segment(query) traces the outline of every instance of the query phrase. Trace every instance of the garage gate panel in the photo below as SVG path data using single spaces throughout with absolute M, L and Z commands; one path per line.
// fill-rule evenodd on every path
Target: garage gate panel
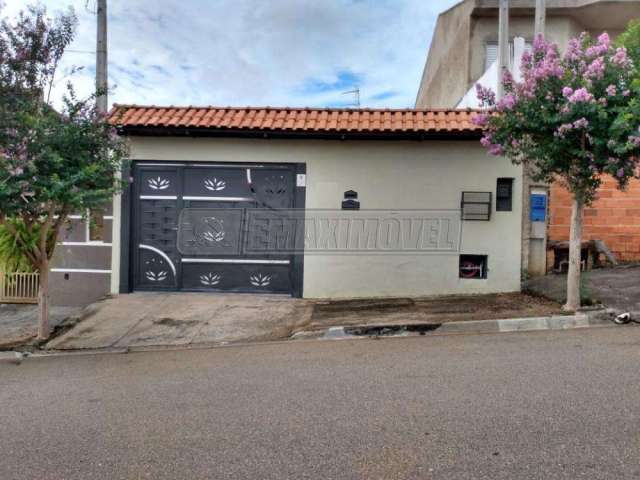
M 293 256 L 269 252 L 262 254 L 248 252 L 245 247 L 246 239 L 253 234 L 249 212 L 261 209 L 277 214 L 279 210 L 287 210 L 295 207 L 295 165 L 220 165 L 176 164 L 165 165 L 140 162 L 134 165 L 133 172 L 134 181 L 132 219 L 132 277 L 134 290 L 165 291 L 195 291 L 273 293 L 291 293 L 294 287 Z

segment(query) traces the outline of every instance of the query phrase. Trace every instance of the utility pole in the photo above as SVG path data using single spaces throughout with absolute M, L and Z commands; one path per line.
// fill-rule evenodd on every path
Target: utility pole
M 498 75 L 497 98 L 499 100 L 504 96 L 504 89 L 502 83 L 504 71 L 510 68 L 510 50 L 509 27 L 509 0 L 499 0 L 499 37 L 498 66 Z
M 97 109 L 102 113 L 108 112 L 108 95 L 107 91 L 108 87 L 107 50 L 107 0 L 97 0 L 97 37 L 96 60 L 96 90 L 99 94 L 96 100 Z
M 545 36 L 546 11 L 546 0 L 536 0 L 535 23 L 535 36 L 541 35 Z

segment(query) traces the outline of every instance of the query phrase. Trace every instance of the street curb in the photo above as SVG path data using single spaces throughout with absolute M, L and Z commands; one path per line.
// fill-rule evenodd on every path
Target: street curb
M 558 315 L 539 317 L 446 322 L 429 332 L 423 334 L 419 333 L 404 332 L 396 334 L 379 335 L 388 337 L 399 336 L 425 335 L 430 336 L 457 334 L 474 334 L 558 330 L 566 330 L 593 327 L 613 326 L 610 317 L 601 310 L 587 312 L 582 312 L 572 315 Z M 327 340 L 336 339 L 347 339 L 362 338 L 368 336 L 379 336 L 374 333 L 367 335 L 357 335 L 349 332 L 360 329 L 368 329 L 371 325 L 351 325 L 347 326 L 334 326 L 322 330 L 297 332 L 293 338 L 304 339 L 314 338 Z M 382 329 L 388 327 L 389 329 L 407 327 L 400 324 L 376 326 Z M 415 327 L 417 325 L 413 324 L 409 326 Z
M 593 327 L 615 327 L 609 314 L 603 310 L 597 310 L 586 313 L 580 313 L 573 315 L 558 315 L 546 317 L 519 318 L 492 320 L 463 321 L 444 323 L 438 328 L 424 335 L 429 337 L 462 334 L 484 334 L 518 332 L 554 330 L 568 330 Z M 323 330 L 307 331 L 301 331 L 286 339 L 256 342 L 222 343 L 203 343 L 184 345 L 163 345 L 117 348 L 65 350 L 51 350 L 40 352 L 34 352 L 26 357 L 30 359 L 39 359 L 72 356 L 122 354 L 167 351 L 200 350 L 218 348 L 231 348 L 285 344 L 294 342 L 315 342 L 319 340 L 364 340 L 368 336 L 359 336 L 345 333 L 345 328 L 351 330 L 359 326 L 352 326 L 345 327 L 334 326 Z M 16 352 L 6 351 L 0 353 L 0 363 L 16 363 Z M 407 334 L 388 335 L 388 338 L 408 337 Z M 22 359 L 18 359 L 17 364 L 21 363 Z M 422 334 L 409 334 L 413 336 Z
M 499 333 L 523 331 L 562 330 L 591 327 L 598 326 L 611 325 L 611 321 L 583 313 L 572 315 L 557 315 L 545 317 L 520 318 L 458 322 L 445 323 L 433 333 L 439 334 L 452 333 Z

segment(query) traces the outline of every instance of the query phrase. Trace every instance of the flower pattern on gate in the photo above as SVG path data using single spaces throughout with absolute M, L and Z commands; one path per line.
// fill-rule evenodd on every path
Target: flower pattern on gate
M 210 217 L 203 220 L 204 225 L 209 228 L 201 233 L 201 238 L 209 242 L 214 243 L 218 243 L 224 240 L 226 234 L 224 229 L 223 220 L 218 219 L 214 217 Z
M 222 278 L 222 275 L 211 272 L 210 273 L 201 275 L 200 277 L 200 281 L 202 285 L 209 286 L 214 286 L 219 284 Z
M 266 275 L 259 273 L 258 274 L 250 276 L 250 282 L 253 286 L 260 287 L 265 287 L 270 285 L 272 279 L 272 275 Z
M 226 181 L 213 177 L 215 178 L 205 180 L 204 183 L 206 189 L 212 191 L 221 191 L 225 189 L 226 187 Z
M 153 271 L 146 271 L 145 275 L 147 279 L 153 282 L 161 282 L 165 280 L 168 276 L 168 272 L 166 271 L 155 272 Z
M 224 239 L 225 235 L 224 231 L 215 232 L 211 231 L 207 231 L 203 233 L 202 237 L 206 240 L 210 242 L 220 242 Z
M 170 180 L 166 179 L 159 176 L 156 178 L 152 178 L 148 179 L 148 184 L 151 189 L 156 190 L 164 190 L 170 187 Z

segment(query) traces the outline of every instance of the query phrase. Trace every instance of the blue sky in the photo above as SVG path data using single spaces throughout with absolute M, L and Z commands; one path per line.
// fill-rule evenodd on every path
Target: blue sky
M 347 106 L 354 102 L 354 95 L 342 93 L 360 87 L 362 105 L 369 107 L 407 107 L 413 104 L 438 13 L 455 4 L 456 0 L 109 0 L 109 76 L 112 89 L 109 102 L 168 105 Z M 93 86 L 95 37 L 95 0 L 76 0 L 39 0 L 52 13 L 71 5 L 80 17 L 78 36 L 66 56 L 60 78 L 73 66 L 86 67 L 72 78 L 79 92 L 88 94 Z M 29 0 L 9 0 L 3 10 L 3 16 L 12 16 L 33 1 Z M 59 82 L 57 91 L 66 82 Z

